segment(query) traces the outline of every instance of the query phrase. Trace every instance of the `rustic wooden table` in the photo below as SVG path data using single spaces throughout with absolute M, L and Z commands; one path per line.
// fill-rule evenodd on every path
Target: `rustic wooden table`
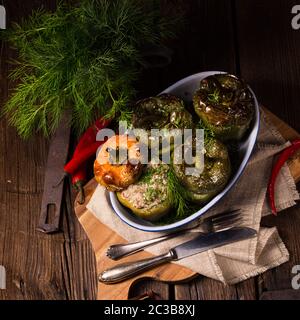
M 224 70 L 241 75 L 249 82 L 261 102 L 291 126 L 300 131 L 299 101 L 300 83 L 300 31 L 293 30 L 291 26 L 291 8 L 298 2 L 291 0 L 264 1 L 258 0 L 181 0 L 163 0 L 165 6 L 176 6 L 176 10 L 186 10 L 187 22 L 182 35 L 170 44 L 174 52 L 172 64 L 163 70 L 149 70 L 143 74 L 143 79 L 138 83 L 141 96 L 155 94 L 173 82 L 190 74 L 206 70 Z M 48 142 L 39 135 L 27 141 L 20 140 L 15 131 L 3 118 L 0 122 L 0 263 L 7 268 L 7 290 L 0 290 L 0 299 L 95 299 L 97 286 L 95 260 L 91 245 L 73 213 L 70 188 L 66 188 L 63 207 L 62 232 L 51 236 L 36 232 L 43 188 L 44 175 L 48 146 Z M 151 289 L 166 299 L 259 299 L 263 293 L 264 298 L 292 297 L 300 299 L 300 292 L 291 289 L 292 266 L 300 263 L 300 209 L 297 205 L 276 217 L 268 217 L 263 220 L 263 224 L 269 226 L 276 225 L 291 254 L 289 262 L 262 275 L 243 282 L 235 286 L 225 286 L 217 282 L 201 276 L 187 284 L 173 285 L 151 281 L 143 281 L 132 288 L 130 295 L 135 296 Z M 43 7 L 52 10 L 55 6 L 54 0 L 10 0 L 3 1 L 6 8 L 8 21 L 18 21 L 29 14 L 33 8 Z M 12 86 L 7 78 L 9 67 L 6 60 L 15 53 L 3 44 L 1 52 L 0 93 L 1 102 L 6 100 L 9 90 Z

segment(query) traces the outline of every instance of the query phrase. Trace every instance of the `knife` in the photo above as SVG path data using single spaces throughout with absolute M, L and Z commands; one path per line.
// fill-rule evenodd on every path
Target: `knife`
M 154 257 L 132 262 L 123 263 L 102 272 L 99 276 L 99 281 L 108 284 L 120 282 L 136 275 L 146 270 L 171 261 L 175 261 L 218 247 L 231 243 L 247 239 L 254 237 L 257 233 L 254 229 L 243 227 L 234 227 L 226 230 L 208 234 L 201 234 L 191 240 L 177 246 L 171 249 L 167 253 Z

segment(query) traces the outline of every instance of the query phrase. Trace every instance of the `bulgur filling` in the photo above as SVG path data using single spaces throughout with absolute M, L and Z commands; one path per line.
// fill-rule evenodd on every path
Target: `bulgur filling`
M 169 168 L 168 165 L 162 164 L 149 164 L 146 168 L 139 181 L 135 184 L 130 185 L 129 187 L 122 191 L 121 190 L 121 195 L 129 201 L 135 208 L 140 209 L 150 209 L 162 203 L 167 199 L 168 195 L 167 176 Z

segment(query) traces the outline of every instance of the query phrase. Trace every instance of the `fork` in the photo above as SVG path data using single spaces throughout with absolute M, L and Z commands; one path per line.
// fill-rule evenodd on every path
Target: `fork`
M 123 257 L 133 254 L 142 250 L 147 247 L 154 245 L 161 242 L 178 236 L 183 234 L 187 232 L 201 232 L 196 230 L 197 227 L 201 226 L 202 230 L 202 233 L 217 232 L 233 226 L 237 226 L 241 224 L 241 220 L 240 209 L 235 209 L 237 210 L 232 210 L 223 212 L 218 214 L 201 220 L 195 225 L 189 228 L 174 232 L 158 237 L 142 241 L 124 244 L 119 244 L 111 245 L 107 250 L 106 254 L 109 258 L 113 260 L 117 260 Z

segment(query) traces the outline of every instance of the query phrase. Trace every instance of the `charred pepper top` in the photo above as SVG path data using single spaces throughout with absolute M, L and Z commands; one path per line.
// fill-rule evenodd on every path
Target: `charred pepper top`
M 254 115 L 254 107 L 255 105 L 253 96 L 248 87 L 243 81 L 232 75 L 228 74 L 216 74 L 203 79 L 200 83 L 200 87 L 196 92 L 193 98 L 194 109 L 207 127 L 212 130 L 219 139 L 223 140 L 241 139 L 248 128 Z
M 137 102 L 135 110 L 137 111 L 133 113 L 132 123 L 133 127 L 147 130 L 156 129 L 174 129 L 178 128 L 183 129 L 185 128 L 190 129 L 193 125 L 192 116 L 185 108 L 183 101 L 179 98 L 173 95 L 167 94 L 163 94 L 158 96 L 144 99 Z

